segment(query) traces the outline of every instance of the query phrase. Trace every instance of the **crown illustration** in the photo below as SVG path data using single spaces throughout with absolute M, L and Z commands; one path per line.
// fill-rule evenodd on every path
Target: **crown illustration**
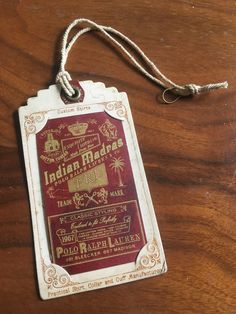
M 81 123 L 77 122 L 73 124 L 69 126 L 68 125 L 68 129 L 74 136 L 79 135 L 85 134 L 86 131 L 88 127 L 88 124 L 86 123 Z

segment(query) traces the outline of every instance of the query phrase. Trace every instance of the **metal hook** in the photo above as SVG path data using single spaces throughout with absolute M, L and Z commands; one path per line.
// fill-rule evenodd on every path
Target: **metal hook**
M 173 100 L 169 100 L 165 98 L 165 94 L 169 91 L 173 90 L 174 88 L 175 87 L 172 87 L 165 89 L 162 94 L 162 101 L 163 99 L 164 103 L 169 104 L 175 103 L 177 101 L 182 97 L 179 95 Z

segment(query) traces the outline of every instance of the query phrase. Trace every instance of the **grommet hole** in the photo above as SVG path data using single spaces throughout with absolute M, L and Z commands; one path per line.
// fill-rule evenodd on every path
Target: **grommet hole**
M 80 89 L 73 86 L 74 94 L 72 96 L 66 95 L 66 99 L 67 98 L 70 100 L 76 100 L 80 98 L 81 94 Z

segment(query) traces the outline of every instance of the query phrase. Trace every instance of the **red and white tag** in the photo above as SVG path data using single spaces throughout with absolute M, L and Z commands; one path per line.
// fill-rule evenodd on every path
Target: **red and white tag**
M 19 109 L 19 113 L 31 209 L 38 278 L 41 298 L 47 299 L 124 283 L 161 274 L 167 270 L 163 249 L 135 132 L 133 121 L 126 93 L 119 93 L 116 88 L 106 88 L 103 83 L 95 83 L 91 81 L 73 82 L 79 89 L 81 97 L 75 102 L 66 98 L 54 84 L 49 89 L 40 91 L 37 96 L 28 100 L 28 104 Z

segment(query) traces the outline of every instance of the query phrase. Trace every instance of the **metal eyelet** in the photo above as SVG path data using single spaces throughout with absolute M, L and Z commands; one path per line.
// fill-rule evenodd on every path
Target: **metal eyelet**
M 72 101 L 78 100 L 80 98 L 81 94 L 81 92 L 79 88 L 75 86 L 73 86 L 73 89 L 75 93 L 71 96 L 67 95 L 66 94 L 66 98 Z

